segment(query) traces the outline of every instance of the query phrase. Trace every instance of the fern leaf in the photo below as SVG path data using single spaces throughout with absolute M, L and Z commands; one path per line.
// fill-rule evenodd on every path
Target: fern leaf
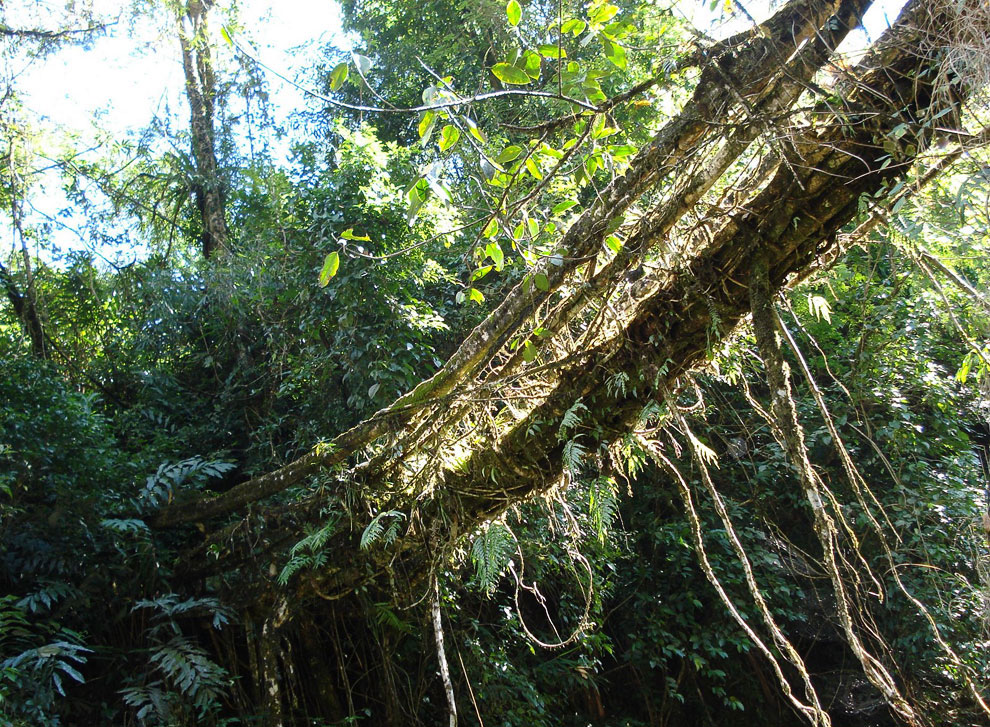
M 562 439 L 566 436 L 566 432 L 575 428 L 580 424 L 582 411 L 588 412 L 588 408 L 579 399 L 565 412 L 562 418 L 558 433 L 558 438 Z
M 562 457 L 565 468 L 570 472 L 572 476 L 576 476 L 580 470 L 581 462 L 586 452 L 577 437 L 565 443 L 563 450 Z
M 477 581 L 489 597 L 493 592 L 501 576 L 509 565 L 511 555 L 514 551 L 514 541 L 510 532 L 506 526 L 500 523 L 492 523 L 476 537 L 472 545 L 472 560 L 476 569 Z

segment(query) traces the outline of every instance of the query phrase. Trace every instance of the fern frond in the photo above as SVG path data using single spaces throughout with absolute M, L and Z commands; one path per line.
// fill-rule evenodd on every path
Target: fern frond
M 579 399 L 564 413 L 561 422 L 558 432 L 558 439 L 564 439 L 567 431 L 574 429 L 580 424 L 582 411 L 587 412 L 588 408 Z
M 611 396 L 615 396 L 620 394 L 625 397 L 626 393 L 626 385 L 629 380 L 629 375 L 624 372 L 617 372 L 607 379 L 606 384 L 606 391 Z
M 589 487 L 589 498 L 588 502 L 590 522 L 597 538 L 601 544 L 605 543 L 610 529 L 618 514 L 618 507 L 617 484 L 613 477 L 599 477 L 594 479 Z
M 580 469 L 582 460 L 587 451 L 584 448 L 579 442 L 577 436 L 565 443 L 563 450 L 562 457 L 565 468 L 570 472 L 572 476 L 577 476 Z
M 388 510 L 380 513 L 373 518 L 362 534 L 359 546 L 361 550 L 366 550 L 379 540 L 384 540 L 386 545 L 390 545 L 398 537 L 398 531 L 401 520 L 405 518 L 405 514 L 395 510 Z M 385 521 L 389 518 L 396 518 L 386 526 Z
M 493 592 L 501 576 L 508 566 L 515 547 L 514 540 L 511 533 L 503 523 L 492 523 L 474 539 L 471 556 L 476 569 L 477 580 L 482 589 L 490 596 Z

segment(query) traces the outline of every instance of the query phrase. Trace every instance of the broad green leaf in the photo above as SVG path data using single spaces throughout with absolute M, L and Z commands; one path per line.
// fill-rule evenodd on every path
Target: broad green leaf
M 531 50 L 527 50 L 522 59 L 521 63 L 517 62 L 516 67 L 521 67 L 532 80 L 538 80 L 541 74 L 542 66 L 541 55 Z
M 475 121 L 469 117 L 465 116 L 461 118 L 467 126 L 469 131 L 478 141 L 483 143 L 486 142 L 486 137 L 477 125 Z
M 538 180 L 543 180 L 543 175 L 536 161 L 532 157 L 528 157 L 525 162 L 526 169 L 530 172 L 531 175 Z
M 960 367 L 956 375 L 956 379 L 961 383 L 965 384 L 967 380 L 975 358 L 974 352 L 970 352 L 964 357 Z
M 521 19 L 522 13 L 522 9 L 517 0 L 509 0 L 506 6 L 506 13 L 508 21 L 512 26 L 517 26 Z
M 610 4 L 606 4 L 592 11 L 590 18 L 593 25 L 603 25 L 613 18 L 618 12 L 619 8 L 617 6 Z
M 484 277 L 493 269 L 494 265 L 488 265 L 479 268 L 474 271 L 470 277 L 470 283 L 480 279 Z
M 221 26 L 221 36 L 229 45 L 233 47 L 234 45 L 233 41 L 226 27 L 227 26 Z
M 539 273 L 534 276 L 534 284 L 537 289 L 545 292 L 549 290 L 549 282 L 546 274 Z
M 615 158 L 622 158 L 633 155 L 639 150 L 635 145 L 609 145 L 608 150 Z
M 575 37 L 579 36 L 586 29 L 587 25 L 585 21 L 578 19 L 569 19 L 562 24 L 561 31 L 564 35 L 570 33 Z
M 615 42 L 605 39 L 602 40 L 606 57 L 616 66 L 621 69 L 625 70 L 627 66 L 626 52 L 623 46 Z
M 526 341 L 523 348 L 522 355 L 525 362 L 532 362 L 537 356 L 538 351 L 535 345 L 530 341 Z
M 620 22 L 609 23 L 602 31 L 602 33 L 611 39 L 621 39 L 631 34 L 635 29 L 635 25 L 627 21 L 618 21 Z
M 505 63 L 498 63 L 491 69 L 493 74 L 504 83 L 512 85 L 524 85 L 529 84 L 531 80 L 528 74 L 512 65 Z
M 411 186 L 407 193 L 408 203 L 406 214 L 407 223 L 412 224 L 419 211 L 428 197 L 430 189 L 428 181 L 424 178 L 420 178 L 416 183 Z
M 621 227 L 625 220 L 625 215 L 623 214 L 615 217 L 611 219 L 606 228 L 605 233 L 607 235 L 609 235 L 616 231 L 620 227 Z
M 349 74 L 349 64 L 345 63 L 339 63 L 334 68 L 330 77 L 330 87 L 333 92 L 339 90 L 347 79 Z
M 553 215 L 557 215 L 562 213 L 570 209 L 579 203 L 575 200 L 566 200 L 559 203 L 552 208 L 551 213 Z
M 498 233 L 499 229 L 499 224 L 496 218 L 493 217 L 487 224 L 484 229 L 482 235 L 486 238 L 492 238 Z
M 470 288 L 467 293 L 467 297 L 471 300 L 474 301 L 480 305 L 484 300 L 484 296 L 480 291 L 475 288 Z
M 539 50 L 539 54 L 547 58 L 554 59 L 567 58 L 566 50 L 556 45 L 546 44 L 548 45 L 540 45 L 538 49 Z
M 595 115 L 592 126 L 591 135 L 592 139 L 598 138 L 601 134 L 604 128 L 606 120 L 604 114 Z
M 428 141 L 430 133 L 431 133 L 435 122 L 435 113 L 432 111 L 426 111 L 423 116 L 418 126 L 418 132 L 420 137 L 424 144 Z
M 504 253 L 499 245 L 496 241 L 492 241 L 486 246 L 485 251 L 486 256 L 492 259 L 498 271 L 501 271 L 504 263 Z
M 516 145 L 510 145 L 503 150 L 496 158 L 496 161 L 501 164 L 505 164 L 518 158 L 523 151 L 523 147 Z
M 622 246 L 622 242 L 619 238 L 614 235 L 610 235 L 605 239 L 605 243 L 607 247 L 615 253 L 618 253 Z
M 454 125 L 445 125 L 442 130 L 439 145 L 440 152 L 446 151 L 455 145 L 459 138 L 461 132 Z
M 353 228 L 349 228 L 341 234 L 341 238 L 346 240 L 361 241 L 371 241 L 370 237 L 363 235 L 357 235 L 353 232 Z
M 540 227 L 538 221 L 532 218 L 528 218 L 526 222 L 528 230 L 530 237 L 534 239 L 538 236 Z
M 336 274 L 339 268 L 340 263 L 339 254 L 336 250 L 326 256 L 323 266 L 319 275 L 319 284 L 321 288 L 327 286 L 330 281 Z

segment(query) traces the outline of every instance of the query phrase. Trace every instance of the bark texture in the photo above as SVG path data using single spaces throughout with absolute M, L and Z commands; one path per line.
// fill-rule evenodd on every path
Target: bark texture
M 192 186 L 193 196 L 202 220 L 202 252 L 206 259 L 227 252 L 229 235 L 226 223 L 224 189 L 219 174 L 216 153 L 214 117 L 215 110 L 216 82 L 208 39 L 206 14 L 208 7 L 202 0 L 189 0 L 185 8 L 185 13 L 176 19 L 185 81 L 186 94 L 190 109 L 191 119 L 190 125 L 195 174 Z

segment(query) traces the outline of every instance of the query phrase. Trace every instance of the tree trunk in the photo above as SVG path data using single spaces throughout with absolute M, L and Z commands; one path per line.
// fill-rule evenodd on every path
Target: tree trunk
M 0 282 L 11 305 L 31 343 L 31 351 L 38 359 L 47 359 L 49 354 L 41 319 L 32 297 L 21 292 L 9 270 L 0 263 Z
M 190 125 L 195 173 L 192 190 L 202 221 L 202 249 L 205 259 L 228 251 L 229 236 L 225 218 L 224 188 L 219 176 L 215 145 L 214 108 L 216 85 L 207 29 L 206 10 L 202 0 L 188 0 L 185 14 L 176 18 L 185 80 L 186 93 L 191 115 Z

